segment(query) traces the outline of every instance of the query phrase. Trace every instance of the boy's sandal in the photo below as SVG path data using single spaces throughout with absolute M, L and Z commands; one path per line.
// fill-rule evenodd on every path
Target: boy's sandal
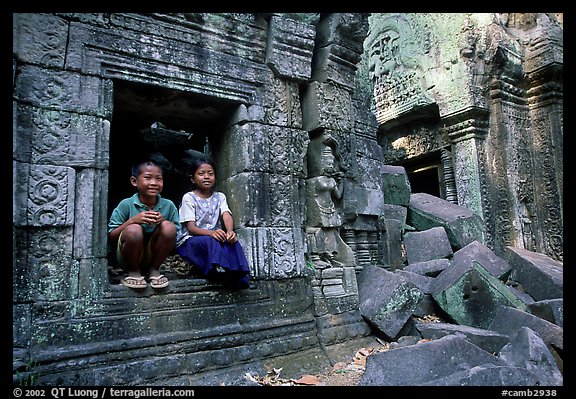
M 151 287 L 156 289 L 163 288 L 167 287 L 169 284 L 169 280 L 162 274 L 158 276 L 150 276 L 150 283 Z
M 121 284 L 127 287 L 134 289 L 143 289 L 147 287 L 146 279 L 142 276 L 138 277 L 129 276 L 125 277 L 121 279 Z

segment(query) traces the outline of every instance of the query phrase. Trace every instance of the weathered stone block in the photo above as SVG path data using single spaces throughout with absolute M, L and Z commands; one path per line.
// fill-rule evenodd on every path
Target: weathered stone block
M 433 278 L 411 272 L 404 269 L 398 269 L 393 272 L 401 276 L 414 285 L 420 289 L 423 293 L 428 294 L 431 292 L 430 289 L 431 282 L 433 281 Z
M 443 227 L 434 227 L 424 231 L 407 232 L 404 236 L 404 242 L 408 264 L 428 261 L 436 259 L 448 258 L 452 256 L 453 254 L 452 248 L 446 232 Z
M 236 230 L 238 235 L 239 241 L 243 244 L 246 256 L 251 269 L 251 274 L 256 277 L 261 279 L 278 278 L 289 278 L 306 274 L 304 257 L 306 245 L 304 239 L 302 230 L 297 228 L 253 228 L 243 227 Z
M 327 314 L 316 318 L 319 333 L 319 337 L 322 342 L 326 344 L 341 342 L 346 339 L 366 336 L 370 334 L 370 327 L 363 319 L 358 309 L 353 309 L 355 310 L 331 314 Z
M 68 23 L 59 17 L 52 14 L 21 13 L 17 14 L 13 14 L 13 52 L 19 60 L 30 63 L 59 68 L 63 68 L 64 64 L 68 34 Z
M 508 275 L 511 269 L 510 264 L 505 260 L 497 255 L 489 248 L 485 245 L 477 241 L 474 241 L 455 252 L 451 263 L 457 267 L 465 267 L 472 264 L 472 262 L 477 262 L 483 266 L 488 272 L 502 281 L 506 281 Z
M 384 193 L 384 202 L 387 204 L 407 206 L 410 201 L 411 189 L 405 168 L 401 166 L 383 165 L 382 170 L 382 189 Z
M 266 57 L 266 63 L 274 72 L 279 77 L 303 82 L 308 81 L 311 75 L 311 67 L 314 45 L 315 27 L 304 22 L 288 19 L 274 14 L 270 19 L 268 31 L 268 35 Z
M 383 194 L 381 189 L 371 189 L 355 185 L 345 180 L 343 195 L 343 209 L 346 214 L 355 215 L 369 215 L 378 217 L 383 211 Z
M 313 74 L 312 79 L 323 82 L 331 80 L 352 91 L 355 87 L 355 79 L 356 65 L 360 59 L 362 52 L 362 47 L 354 40 L 350 38 L 365 35 L 367 28 L 367 20 L 359 14 L 355 13 L 345 14 L 341 13 L 328 14 L 325 18 L 321 19 L 317 26 L 316 43 L 314 58 Z
M 359 386 L 417 386 L 430 384 L 434 381 L 471 368 L 485 365 L 506 366 L 505 362 L 466 340 L 455 335 L 450 335 L 435 340 L 379 353 L 367 357 L 365 372 L 360 381 Z
M 450 375 L 430 382 L 422 385 L 433 386 L 492 386 L 526 386 L 531 387 L 538 386 L 539 376 L 532 372 L 522 368 L 507 366 L 502 366 L 489 364 L 485 364 L 467 369 L 463 371 L 457 371 Z
M 396 220 L 400 222 L 402 227 L 406 224 L 407 216 L 407 208 L 404 206 L 384 203 L 383 208 L 383 219 L 392 219 Z
M 559 386 L 563 385 L 563 376 L 552 354 L 542 339 L 539 335 L 528 327 L 520 327 L 519 331 L 512 336 L 509 343 L 503 347 L 499 354 L 499 358 L 503 360 L 511 366 L 527 369 L 539 377 L 538 386 Z
M 549 300 L 545 300 L 539 301 L 529 304 L 529 309 L 532 314 L 543 319 L 558 325 L 558 326 L 563 327 L 563 299 L 551 299 Z
M 436 259 L 428 261 L 420 262 L 413 263 L 405 267 L 403 270 L 414 273 L 430 277 L 436 277 L 443 271 L 451 265 L 451 260 L 443 258 L 441 259 Z
M 310 131 L 320 128 L 329 129 L 339 131 L 351 131 L 354 125 L 352 98 L 350 93 L 337 85 L 330 83 L 323 84 L 315 81 L 308 83 L 301 98 L 303 119 L 303 130 Z
M 526 310 L 526 305 L 519 299 L 499 280 L 488 272 L 479 263 L 474 262 L 472 266 L 463 272 L 458 269 L 459 273 L 450 273 L 455 267 L 448 268 L 435 279 L 442 280 L 440 284 L 434 284 L 431 288 L 433 297 L 442 309 L 454 320 L 459 324 L 480 328 L 487 328 L 494 317 L 499 306 L 504 305 Z
M 218 163 L 223 168 L 218 178 L 222 181 L 229 177 L 244 171 L 263 172 L 270 172 L 270 157 L 269 128 L 262 124 L 258 123 L 247 123 L 245 124 L 232 126 L 229 131 L 224 140 L 222 151 L 218 154 Z
M 510 337 L 507 335 L 484 329 L 469 326 L 446 323 L 416 323 L 416 327 L 421 334 L 422 338 L 431 339 L 438 339 L 447 335 L 452 335 L 456 334 L 461 335 L 472 343 L 488 352 L 496 355 L 509 341 Z
M 13 181 L 20 183 L 14 186 L 13 209 L 13 221 L 15 226 L 71 226 L 74 221 L 75 182 L 76 178 L 75 170 L 69 167 L 49 165 L 38 165 L 15 162 L 13 169 L 14 176 L 20 176 Z
M 508 306 L 500 306 L 494 316 L 493 320 L 489 324 L 488 329 L 511 336 L 517 333 L 517 331 L 523 327 L 528 327 L 539 335 L 546 344 L 560 350 L 563 350 L 563 328 L 557 325 L 531 314 L 524 310 L 518 309 Z
M 27 103 L 37 107 L 54 108 L 60 111 L 83 113 L 90 113 L 104 117 L 108 117 L 112 104 L 106 101 L 105 82 L 100 78 L 67 71 L 61 71 L 28 65 L 20 68 L 16 78 L 14 94 L 19 101 Z
M 369 322 L 392 339 L 396 337 L 424 297 L 424 293 L 414 285 L 402 277 L 377 266 L 365 266 L 358 276 L 359 307 L 362 314 Z M 379 295 L 373 295 L 376 291 Z
M 563 264 L 543 254 L 508 246 L 502 257 L 508 261 L 512 268 L 509 279 L 519 282 L 527 293 L 537 301 L 547 299 L 563 298 Z
M 403 232 L 403 223 L 394 219 L 385 219 L 380 223 L 383 225 L 382 234 L 380 241 L 380 251 L 382 255 L 382 264 L 392 269 L 396 269 L 402 267 L 404 264 L 404 258 L 402 246 Z
M 484 242 L 485 228 L 482 219 L 470 210 L 429 194 L 423 193 L 415 193 L 410 196 L 408 211 L 408 223 L 418 230 L 426 230 L 432 227 L 441 226 L 445 229 L 451 244 L 457 250 L 474 241 Z
M 265 226 L 286 227 L 297 227 L 302 225 L 302 217 L 298 200 L 299 196 L 297 179 L 293 176 L 254 172 L 244 172 L 222 181 L 218 187 L 227 194 L 229 204 L 236 226 L 260 227 Z

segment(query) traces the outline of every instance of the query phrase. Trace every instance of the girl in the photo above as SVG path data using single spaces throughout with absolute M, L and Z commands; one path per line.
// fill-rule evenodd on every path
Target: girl
M 178 254 L 185 260 L 195 266 L 196 270 L 205 278 L 212 281 L 226 282 L 236 288 L 249 288 L 249 266 L 243 250 L 233 229 L 233 219 L 224 193 L 213 191 L 216 179 L 214 162 L 207 158 L 197 158 L 192 162 L 191 171 L 192 190 L 184 194 L 179 210 L 181 226 L 178 232 L 177 245 Z

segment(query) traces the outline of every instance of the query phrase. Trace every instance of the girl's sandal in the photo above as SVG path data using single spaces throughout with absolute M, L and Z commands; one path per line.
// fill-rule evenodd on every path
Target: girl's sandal
M 143 289 L 147 287 L 147 284 L 144 277 L 143 276 L 137 277 L 129 276 L 125 276 L 127 277 L 122 278 L 121 283 L 123 285 L 130 288 L 135 289 Z
M 150 284 L 152 288 L 158 289 L 167 287 L 169 284 L 169 280 L 162 274 L 158 276 L 150 276 Z

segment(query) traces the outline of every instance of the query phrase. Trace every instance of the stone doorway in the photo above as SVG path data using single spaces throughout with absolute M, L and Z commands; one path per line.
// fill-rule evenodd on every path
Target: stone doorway
M 118 80 L 114 82 L 114 106 L 110 134 L 110 157 L 108 203 L 108 218 L 118 201 L 133 194 L 134 189 L 129 182 L 131 166 L 134 161 L 147 154 L 155 154 L 159 152 L 169 163 L 165 170 L 165 184 L 162 194 L 178 205 L 183 194 L 189 189 L 188 180 L 185 176 L 181 159 L 185 150 L 191 150 L 210 154 L 211 148 L 217 148 L 228 127 L 231 116 L 236 109 L 236 104 L 201 95 L 155 86 Z
M 446 200 L 446 197 L 443 176 L 443 170 L 439 152 L 435 152 L 422 157 L 407 162 L 402 165 L 405 169 L 411 186 L 411 192 L 416 193 L 426 193 Z
M 113 85 L 114 90 L 113 103 L 113 115 L 110 130 L 110 155 L 107 221 L 119 201 L 134 194 L 134 189 L 129 180 L 133 163 L 145 157 L 150 156 L 164 167 L 164 185 L 162 196 L 172 200 L 178 207 L 183 194 L 190 190 L 186 161 L 190 152 L 201 153 L 214 156 L 227 132 L 231 118 L 237 107 L 236 103 L 215 99 L 208 96 L 156 86 L 120 80 L 114 80 Z M 118 282 L 117 276 L 113 273 L 109 276 L 111 282 Z M 109 252 L 108 257 L 110 267 L 114 263 Z M 113 266 L 110 270 L 116 270 Z

